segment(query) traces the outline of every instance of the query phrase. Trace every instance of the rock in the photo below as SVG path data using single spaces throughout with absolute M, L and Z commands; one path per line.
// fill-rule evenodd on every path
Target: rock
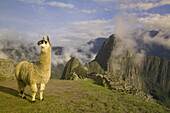
M 89 63 L 84 64 L 86 65 L 84 66 L 88 69 L 88 73 L 100 73 L 100 74 L 104 73 L 104 71 L 98 63 L 99 62 L 93 61 Z
M 3 80 L 15 78 L 14 75 L 15 77 L 14 72 L 14 62 L 10 60 L 6 59 L 0 59 L 0 80 Z
M 79 79 L 78 75 L 74 72 L 72 73 L 70 73 L 70 80 L 79 80 Z

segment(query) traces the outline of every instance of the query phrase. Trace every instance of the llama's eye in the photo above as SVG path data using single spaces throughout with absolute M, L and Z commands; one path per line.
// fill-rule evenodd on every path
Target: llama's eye
M 45 44 L 47 44 L 47 41 L 45 41 Z

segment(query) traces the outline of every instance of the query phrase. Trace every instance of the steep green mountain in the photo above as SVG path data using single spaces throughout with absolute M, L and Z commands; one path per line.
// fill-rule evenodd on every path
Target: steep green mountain
M 0 81 L 3 80 L 14 78 L 14 65 L 13 61 L 5 59 L 0 59 Z
M 61 79 L 65 79 L 74 80 L 76 77 L 76 79 L 80 79 L 85 78 L 90 76 L 88 75 L 94 74 L 96 74 L 100 73 L 102 74 L 106 73 L 104 71 L 99 64 L 95 61 L 89 62 L 91 63 L 86 63 L 84 66 L 74 57 L 70 59 L 67 63 L 64 69 Z
M 85 77 L 83 75 L 87 73 L 88 71 L 88 69 L 80 64 L 80 63 L 74 56 L 73 58 L 69 60 L 64 69 L 61 79 L 69 79 L 70 80 Z
M 111 55 L 111 53 L 113 49 L 113 48 L 115 45 L 115 43 L 119 40 L 115 40 L 115 37 L 116 36 L 112 35 L 107 39 L 106 40 L 98 53 L 95 59 L 95 61 L 97 61 L 104 70 L 107 71 L 107 63 Z
M 140 95 L 141 91 L 147 94 L 144 98 L 150 98 L 149 94 L 150 96 L 151 94 L 154 98 L 158 100 L 163 104 L 167 106 L 170 106 L 170 77 L 169 72 L 170 74 L 169 60 L 162 58 L 146 55 L 145 57 L 143 54 L 135 52 L 125 47 L 123 51 L 121 46 L 125 46 L 121 43 L 121 39 L 117 38 L 115 35 L 111 35 L 104 43 L 102 47 L 96 57 L 94 61 L 93 61 L 88 64 L 88 63 L 83 66 L 76 60 L 70 60 L 65 68 L 65 70 L 63 73 L 63 79 L 65 79 L 67 75 L 70 76 L 69 73 L 72 73 L 86 77 L 96 79 L 96 83 L 107 87 L 111 89 L 112 89 L 129 93 L 136 95 L 139 97 L 143 96 L 144 94 Z M 78 68 L 84 71 L 80 74 L 77 70 Z M 85 70 L 83 70 L 84 68 L 85 66 Z
M 140 76 L 140 67 L 133 61 L 134 59 L 135 53 L 133 53 L 129 50 L 123 49 L 122 48 L 119 50 L 120 47 L 124 45 L 121 45 L 121 40 L 114 35 L 111 35 L 104 43 L 104 44 L 97 55 L 95 59 L 101 66 L 110 76 L 117 77 L 124 80 L 125 81 L 131 85 L 137 87 L 138 89 L 142 89 L 143 85 L 142 83 L 143 83 Z M 113 54 L 116 49 L 118 52 L 123 51 L 117 55 L 115 55 Z
M 89 63 L 84 64 L 86 65 L 84 66 L 88 69 L 88 73 L 99 73 L 103 74 L 104 72 L 104 71 L 98 63 L 99 62 L 93 61 Z
M 166 90 L 168 93 L 170 90 L 170 61 L 166 59 L 157 57 L 155 56 L 151 56 L 147 55 L 145 60 L 144 63 L 144 69 L 143 67 L 144 74 L 145 76 L 149 75 L 148 79 L 149 78 L 153 80 L 151 81 L 158 84 L 164 89 L 162 90 Z
M 145 58 L 143 66 L 143 72 L 141 73 L 143 80 L 144 81 L 146 86 L 145 85 L 144 91 L 152 95 L 155 99 L 160 100 L 163 104 L 169 106 L 170 108 L 170 61 L 166 59 L 157 57 L 155 56 L 151 56 L 147 55 Z

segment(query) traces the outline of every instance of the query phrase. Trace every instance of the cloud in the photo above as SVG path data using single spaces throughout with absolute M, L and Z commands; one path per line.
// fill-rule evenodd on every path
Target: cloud
M 73 37 L 76 37 L 80 39 L 81 41 L 81 39 L 85 39 L 86 41 L 89 40 L 99 37 L 107 37 L 111 34 L 113 33 L 113 26 L 109 26 L 113 23 L 110 22 L 113 20 L 106 20 L 102 19 L 104 20 L 97 19 L 97 20 L 84 21 L 80 21 L 72 23 L 71 27 L 67 29 L 69 30 Z
M 126 54 L 124 53 L 128 50 L 133 53 L 137 52 L 136 51 L 135 47 L 138 45 L 136 43 L 133 39 L 129 38 L 120 38 L 120 41 L 117 41 L 116 45 L 117 43 L 117 45 L 114 49 L 112 53 L 113 56 L 115 57 L 119 57 L 121 55 Z
M 19 0 L 19 1 L 27 3 L 33 3 L 38 4 L 42 4 L 46 1 L 44 0 Z
M 118 8 L 124 9 L 128 9 L 143 10 L 147 10 L 151 8 L 157 7 L 170 4 L 170 1 L 168 0 L 95 0 L 93 1 L 100 2 L 114 2 L 118 3 L 117 5 L 121 6 Z
M 21 61 L 26 60 L 31 62 L 32 61 L 37 61 L 40 53 L 41 48 L 37 45 L 37 41 L 42 40 L 41 39 L 41 37 L 39 36 L 30 35 L 26 33 L 22 33 L 15 30 L 11 30 L 5 29 L 7 30 L 0 30 L 0 58 L 11 59 L 13 60 L 15 64 L 16 64 Z M 71 59 L 69 58 L 75 57 L 83 64 L 89 62 L 95 58 L 95 54 L 92 53 L 91 50 L 94 46 L 93 44 L 90 45 L 86 44 L 85 45 L 81 45 L 77 47 L 64 47 L 63 51 L 61 55 L 56 55 L 54 50 L 53 52 L 52 50 L 52 65 L 65 64 Z M 30 40 L 29 38 L 34 39 L 34 38 L 37 40 Z M 73 41 L 72 44 L 74 45 Z M 78 51 L 81 50 L 81 52 Z M 51 37 L 50 40 L 51 42 Z M 83 43 L 85 43 L 84 41 Z
M 80 25 L 93 24 L 104 24 L 109 22 L 111 20 L 103 20 L 97 19 L 97 20 L 83 21 L 75 22 L 72 24 L 76 25 Z
M 162 5 L 170 4 L 170 1 L 168 0 L 161 0 L 160 3 Z
M 134 3 L 136 4 L 132 3 L 130 4 L 122 4 L 121 3 L 120 8 L 125 9 L 130 9 L 143 10 L 147 10 L 151 8 L 156 7 L 160 4 L 156 3 Z
M 169 22 L 170 18 L 170 14 L 163 15 L 157 14 L 149 14 L 147 15 L 149 16 L 145 17 L 138 18 L 138 21 L 150 27 L 155 28 L 160 28 L 166 30 L 166 29 L 170 29 L 170 20 Z
M 32 3 L 42 5 L 47 5 L 60 7 L 65 8 L 74 8 L 74 5 L 69 3 L 59 2 L 54 1 L 52 2 L 48 2 L 45 0 L 19 0 L 22 2 L 28 3 Z
M 113 24 L 112 19 L 107 20 L 103 19 L 95 19 L 97 20 L 82 21 L 78 21 L 70 23 L 68 27 L 57 29 L 53 29 L 50 33 L 53 38 L 55 42 L 55 45 L 61 45 L 65 47 L 72 46 L 77 47 L 92 39 L 100 37 L 107 37 L 113 34 Z
M 86 63 L 90 62 L 92 59 L 93 61 L 96 55 L 94 54 L 90 51 L 91 49 L 92 47 L 93 49 L 93 45 L 83 45 L 78 48 L 68 47 L 64 48 L 63 52 L 61 56 L 61 57 L 63 61 L 63 63 L 65 63 L 69 61 L 72 57 L 76 57 L 80 62 L 80 63 L 84 65 Z M 83 52 L 78 52 L 78 50 L 80 50 Z M 89 57 L 90 54 L 91 57 Z
M 130 57 L 135 64 L 142 64 L 143 58 L 144 60 L 145 52 L 143 51 L 139 52 L 137 47 L 137 43 L 135 39 L 132 36 L 132 34 L 136 31 L 137 25 L 137 16 L 133 14 L 120 14 L 116 16 L 115 17 L 113 22 L 115 23 L 114 32 L 117 35 L 114 35 L 118 38 L 116 42 L 116 46 L 114 48 L 112 52 L 113 61 L 115 66 L 113 66 L 115 70 L 120 69 L 121 69 L 120 64 L 122 59 L 121 58 L 125 56 L 126 57 Z M 115 59 L 120 59 L 118 60 L 114 60 Z
M 160 31 L 159 32 L 154 38 L 150 37 L 149 33 L 144 34 L 143 37 L 143 41 L 146 43 L 151 43 L 149 44 L 155 43 L 163 46 L 169 49 L 170 49 L 170 38 L 165 38 L 166 35 L 165 34 L 167 33 Z M 168 33 L 167 36 L 169 36 Z
M 70 48 L 66 48 L 68 47 L 64 48 L 62 54 L 60 55 L 55 55 L 54 51 L 53 53 L 52 51 L 52 59 L 53 63 L 52 61 L 53 65 L 65 64 L 64 65 L 73 57 L 76 57 L 80 62 L 80 63 L 84 65 L 84 64 L 90 62 L 93 58 L 94 60 L 94 57 L 90 58 L 86 55 L 88 54 L 78 52 L 77 48 L 69 47 Z
M 95 8 L 94 10 L 82 10 L 83 13 L 89 13 L 87 14 L 95 13 L 96 12 Z
M 168 0 L 164 0 L 156 1 L 158 0 L 153 1 L 149 1 L 145 0 L 146 1 L 139 1 L 135 3 L 133 3 L 134 1 L 130 3 L 126 4 L 127 3 L 122 3 L 120 4 L 120 8 L 125 9 L 129 9 L 142 10 L 146 10 L 157 7 L 170 4 L 170 1 Z
M 74 5 L 69 3 L 67 4 L 68 3 L 58 2 L 47 2 L 49 3 L 45 3 L 52 6 L 63 7 L 70 8 L 74 8 Z
M 109 11 L 111 9 L 107 8 L 104 8 L 104 11 Z
M 142 64 L 146 55 L 145 51 L 143 50 L 138 51 L 135 55 L 134 53 L 133 59 L 133 62 L 136 64 Z
M 7 59 L 8 59 L 8 56 L 1 50 L 4 49 L 4 46 L 2 42 L 0 42 L 0 58 Z
M 7 30 L 0 30 L 0 45 L 1 43 L 0 52 L 0 58 L 12 59 L 16 65 L 19 61 L 26 60 L 30 61 L 37 60 L 38 58 L 38 54 L 40 53 L 40 49 L 34 41 L 29 39 L 31 38 L 29 37 L 33 37 L 31 39 L 36 38 L 35 36 L 24 33 L 19 32 L 15 30 L 11 30 L 5 29 Z M 23 39 L 24 37 L 24 41 Z
M 114 57 L 118 57 L 124 55 L 124 54 L 128 49 L 132 54 L 133 62 L 139 64 L 141 64 L 145 56 L 145 51 L 146 50 L 147 52 L 147 48 L 144 48 L 145 50 L 141 50 L 142 48 L 138 47 L 138 43 L 135 41 L 141 41 L 141 39 L 143 43 L 143 47 L 146 43 L 147 46 L 148 44 L 150 48 L 151 46 L 151 44 L 158 44 L 163 46 L 166 48 L 170 49 L 170 38 L 164 38 L 170 35 L 169 31 L 170 27 L 169 25 L 170 15 L 166 15 L 152 14 L 147 14 L 150 16 L 144 18 L 142 17 L 137 19 L 136 15 L 131 15 L 123 14 L 121 15 L 117 15 L 114 20 L 115 25 L 114 32 L 121 40 L 117 45 L 119 45 L 117 48 L 116 47 L 112 53 L 113 58 Z M 157 31 L 159 31 L 159 32 L 156 36 L 152 37 L 151 38 L 150 33 L 149 31 L 154 29 L 162 29 Z M 144 30 L 139 30 L 137 22 L 140 22 L 145 24 L 148 26 L 142 26 Z
M 133 0 L 95 0 L 93 1 L 100 2 L 129 2 Z
M 137 22 L 137 16 L 133 14 L 118 14 L 120 15 L 116 15 L 113 22 L 114 22 L 115 27 L 114 28 L 114 33 L 120 37 L 121 38 L 126 38 L 130 36 L 130 34 L 131 34 L 135 31 Z

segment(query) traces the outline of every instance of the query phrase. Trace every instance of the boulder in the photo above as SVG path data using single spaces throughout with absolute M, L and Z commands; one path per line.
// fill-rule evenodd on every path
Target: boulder
M 10 60 L 6 59 L 0 59 L 0 80 L 3 80 L 10 79 L 14 78 L 14 62 Z

